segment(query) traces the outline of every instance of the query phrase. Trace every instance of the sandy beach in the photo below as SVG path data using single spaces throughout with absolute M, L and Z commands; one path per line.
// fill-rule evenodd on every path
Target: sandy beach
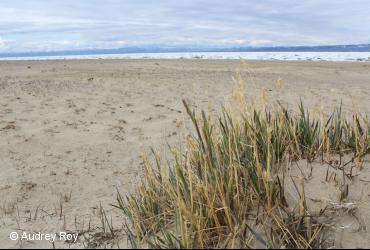
M 47 241 L 30 242 L 9 240 L 9 234 L 14 231 L 45 232 L 80 232 L 80 238 L 72 247 L 124 247 L 127 243 L 122 229 L 124 221 L 121 213 L 112 207 L 118 190 L 123 194 L 134 190 L 142 169 L 141 156 L 150 152 L 150 146 L 163 152 L 169 143 L 177 143 L 190 126 L 182 104 L 184 97 L 194 108 L 218 111 L 232 93 L 236 71 L 247 81 L 247 95 L 258 96 L 263 88 L 271 100 L 278 99 L 289 105 L 295 106 L 300 100 L 309 108 L 328 111 L 342 102 L 344 111 L 358 110 L 370 116 L 370 62 L 248 61 L 242 63 L 238 60 L 89 60 L 0 61 L 0 246 L 5 247 L 54 247 Z M 102 236 L 102 207 L 116 232 L 116 237 L 107 239 Z M 360 247 L 370 241 L 369 234 L 363 233 L 354 244 Z M 360 199 L 365 208 L 370 208 L 370 194 L 368 188 Z M 276 91 L 276 82 L 279 78 L 284 82 L 284 89 Z M 69 242 L 56 242 L 55 247 L 68 247 Z M 370 184 L 370 174 L 368 170 L 366 177 Z

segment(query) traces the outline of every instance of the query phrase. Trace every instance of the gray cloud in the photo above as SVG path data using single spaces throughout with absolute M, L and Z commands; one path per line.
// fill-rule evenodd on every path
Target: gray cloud
M 0 51 L 6 52 L 17 51 L 74 49 L 89 48 L 106 48 L 148 44 L 158 44 L 179 45 L 184 44 L 224 46 L 243 45 L 294 45 L 370 43 L 370 16 L 367 12 L 370 8 L 370 0 L 330 0 L 326 1 L 316 0 L 295 1 L 291 0 L 231 0 L 227 1 L 221 0 L 192 0 L 184 1 L 162 0 L 153 1 L 149 0 L 99 0 L 56 0 L 52 1 L 44 0 L 2 0 L 0 8 Z

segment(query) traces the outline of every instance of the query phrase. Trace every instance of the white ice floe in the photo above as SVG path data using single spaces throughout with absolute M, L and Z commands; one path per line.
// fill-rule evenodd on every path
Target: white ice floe
M 36 60 L 59 59 L 235 59 L 256 60 L 291 60 L 296 61 L 301 60 L 308 61 L 306 60 L 319 61 L 370 61 L 370 52 L 186 52 L 180 53 L 138 53 L 116 54 L 107 54 L 85 55 L 52 56 L 28 57 L 18 57 L 0 58 L 0 60 Z

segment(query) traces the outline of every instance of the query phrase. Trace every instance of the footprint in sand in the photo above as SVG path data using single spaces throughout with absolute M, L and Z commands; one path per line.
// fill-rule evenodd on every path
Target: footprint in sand
M 86 110 L 85 108 L 79 108 L 78 110 L 78 108 L 74 110 L 75 114 L 79 114 L 87 111 Z
M 31 191 L 33 188 L 37 186 L 37 184 L 36 183 L 28 182 L 22 182 L 21 184 L 20 191 L 25 192 Z
M 112 139 L 112 140 L 121 142 L 125 140 L 126 139 L 122 136 L 117 134 L 113 136 Z
M 2 112 L 5 114 L 9 114 L 12 113 L 12 109 L 6 109 Z
M 173 112 L 182 113 L 182 111 L 180 110 L 175 109 L 168 107 L 169 110 Z
M 123 126 L 124 124 L 128 124 L 127 123 L 125 120 L 121 119 L 122 120 L 118 120 L 118 125 L 111 125 L 109 130 L 114 132 L 111 133 L 113 134 L 112 139 L 116 141 L 124 141 L 125 139 L 125 137 L 123 136 L 126 132 Z
M 73 101 L 72 99 L 68 99 L 66 100 L 67 102 L 68 108 L 77 108 L 77 107 Z
M 13 121 L 11 122 L 9 122 L 6 126 L 1 129 L 2 130 L 15 130 L 16 129 L 15 122 Z
M 166 136 L 168 137 L 176 136 L 177 135 L 177 131 L 176 133 L 175 131 L 171 133 Z
M 152 106 L 156 107 L 165 107 L 165 105 L 159 104 L 156 104 Z
M 122 124 L 127 124 L 127 121 L 123 119 L 121 119 L 117 121 L 119 122 L 117 123 Z
M 156 117 L 159 119 L 163 119 L 167 118 L 167 116 L 163 114 L 160 114 Z
M 139 135 L 143 135 L 143 129 L 139 127 L 136 127 L 132 128 L 132 130 L 135 134 Z
M 45 132 L 51 135 L 53 135 L 61 132 L 57 130 L 54 128 L 58 128 L 56 126 L 52 128 L 48 128 L 44 130 Z
M 74 129 L 78 129 L 78 123 L 77 122 L 63 121 L 61 122 L 66 126 Z

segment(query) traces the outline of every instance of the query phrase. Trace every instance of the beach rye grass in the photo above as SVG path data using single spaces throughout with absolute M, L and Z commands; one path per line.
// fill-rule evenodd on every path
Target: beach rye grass
M 116 207 L 122 210 L 127 220 L 127 233 L 132 247 L 175 248 L 313 248 L 325 247 L 321 236 L 325 226 L 307 210 L 303 181 L 293 182 L 299 196 L 299 202 L 294 206 L 289 206 L 285 197 L 284 183 L 287 176 L 285 167 L 290 162 L 305 159 L 309 162 L 335 154 L 343 155 L 352 154 L 351 161 L 361 163 L 364 156 L 370 152 L 370 123 L 366 118 L 354 113 L 352 119 L 345 119 L 340 106 L 327 118 L 314 119 L 300 102 L 298 112 L 290 111 L 281 104 L 276 105 L 274 109 L 265 108 L 260 110 L 250 106 L 248 111 L 235 115 L 225 109 L 216 120 L 202 111 L 199 117 L 184 100 L 184 106 L 195 128 L 195 136 L 188 137 L 185 151 L 172 147 L 172 159 L 163 161 L 153 149 L 154 160 L 144 159 L 145 168 L 143 178 L 135 194 L 123 196 L 118 194 Z

